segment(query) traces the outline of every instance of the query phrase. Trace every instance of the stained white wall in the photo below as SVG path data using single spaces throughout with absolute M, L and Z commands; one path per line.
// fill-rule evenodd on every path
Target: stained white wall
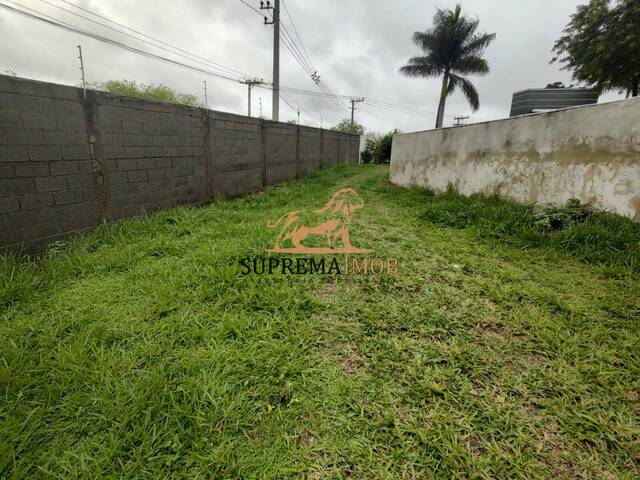
M 608 103 L 578 107 L 464 126 L 395 135 L 393 142 L 390 172 L 391 182 L 401 186 L 422 186 L 441 192 L 452 183 L 462 194 L 483 193 L 495 193 L 525 203 L 562 203 L 571 198 L 591 203 L 597 208 L 613 211 L 640 221 L 640 97 Z

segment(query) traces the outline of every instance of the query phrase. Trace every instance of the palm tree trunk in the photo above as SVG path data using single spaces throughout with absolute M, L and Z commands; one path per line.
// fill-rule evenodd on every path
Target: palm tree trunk
M 446 98 L 447 94 L 449 78 L 449 73 L 445 71 L 443 78 L 441 92 L 438 109 L 436 121 L 436 128 L 442 128 L 444 116 Z

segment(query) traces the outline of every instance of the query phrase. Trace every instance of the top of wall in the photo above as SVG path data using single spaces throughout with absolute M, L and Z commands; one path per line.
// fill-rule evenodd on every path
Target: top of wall
M 83 101 L 83 88 L 6 75 L 0 74 L 0 92 L 67 100 Z M 270 119 L 264 119 L 228 112 L 207 109 L 199 107 L 194 107 L 151 100 L 113 94 L 101 91 L 87 89 L 87 91 L 94 92 L 107 101 L 137 103 L 145 110 L 157 110 L 170 113 L 194 111 L 207 112 L 211 115 L 227 116 L 248 121 L 260 122 L 260 120 L 286 127 L 297 127 L 298 125 L 285 122 L 276 122 Z M 304 129 L 328 132 L 340 135 L 358 137 L 360 136 L 304 125 L 299 126 Z
M 624 99 L 607 102 L 577 106 L 568 107 L 547 112 L 536 112 L 512 117 L 508 117 L 469 124 L 461 126 L 452 126 L 435 129 L 426 129 L 413 132 L 399 133 L 393 136 L 401 136 L 412 135 L 429 132 L 448 131 L 463 131 L 480 126 L 492 125 L 504 122 L 522 122 L 535 117 L 553 117 L 568 111 L 573 111 L 591 109 L 600 109 L 617 104 L 629 104 L 638 103 L 640 107 L 640 96 L 634 98 Z
M 527 92 L 544 93 L 554 92 L 554 94 L 559 95 L 565 92 L 569 92 L 592 93 L 600 93 L 600 91 L 596 89 L 564 87 L 565 88 L 530 88 L 517 91 L 513 93 L 514 95 Z

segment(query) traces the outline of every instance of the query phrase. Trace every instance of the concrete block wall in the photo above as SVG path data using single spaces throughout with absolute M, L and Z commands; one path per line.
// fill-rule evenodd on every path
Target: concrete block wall
M 264 173 L 262 120 L 233 114 L 208 111 L 208 197 L 215 196 L 232 196 L 261 189 L 265 183 L 263 179 Z
M 264 126 L 265 130 L 265 147 L 266 181 L 267 185 L 281 183 L 289 179 L 296 177 L 297 173 L 298 159 L 297 145 L 298 135 L 298 126 L 289 124 L 266 121 Z
M 339 155 L 339 149 L 340 145 L 339 142 L 340 134 L 333 132 L 329 131 L 325 131 L 323 134 L 323 154 L 322 165 L 333 165 L 338 163 Z
M 0 75 L 0 246 L 16 245 L 26 241 L 35 249 L 61 237 L 69 231 L 81 231 L 100 224 L 101 216 L 96 204 L 96 194 L 92 164 L 86 132 L 84 109 L 79 101 L 76 89 L 58 85 L 19 81 Z
M 95 132 L 102 150 L 101 155 L 106 189 L 108 193 L 106 208 L 108 219 L 118 219 L 139 215 L 158 209 L 204 202 L 207 198 L 205 170 L 203 150 L 205 132 L 201 110 L 185 108 L 128 98 L 99 95 L 91 92 L 98 102 L 98 114 Z
M 299 173 L 302 174 L 319 169 L 321 167 L 323 158 L 322 149 L 323 142 L 322 131 L 318 129 L 301 126 L 300 129 L 299 139 L 300 158 Z
M 325 165 L 341 163 L 358 163 L 359 137 L 329 131 L 196 108 L 184 107 L 90 91 L 84 92 L 77 88 L 0 75 L 0 249 L 21 249 L 39 251 L 52 242 L 94 227 L 103 222 L 140 215 L 159 209 L 183 205 L 198 205 L 218 196 L 233 196 L 262 189 L 269 185 L 289 180 Z

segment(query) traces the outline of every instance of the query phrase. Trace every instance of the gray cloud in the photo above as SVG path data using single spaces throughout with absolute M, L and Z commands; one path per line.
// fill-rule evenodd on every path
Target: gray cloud
M 429 28 L 436 7 L 453 8 L 455 0 L 326 0 L 319 2 L 308 0 L 288 0 L 287 5 L 314 65 L 332 92 L 367 97 L 430 111 L 436 111 L 440 84 L 437 79 L 411 79 L 400 76 L 398 69 L 409 57 L 419 53 L 411 42 L 412 32 Z M 88 81 L 95 82 L 124 78 L 146 83 L 162 83 L 181 91 L 203 96 L 202 81 L 207 79 L 210 107 L 238 113 L 246 113 L 246 86 L 210 77 L 140 56 L 74 33 L 62 31 L 1 9 L 0 14 L 0 72 L 11 68 L 21 76 L 69 84 L 79 84 L 76 44 L 83 45 Z M 201 56 L 244 73 L 271 80 L 272 27 L 262 25 L 262 19 L 238 0 L 145 1 L 119 0 L 75 0 L 78 5 Z M 487 77 L 473 79 L 480 93 L 481 109 L 473 114 L 471 122 L 507 117 L 512 93 L 523 88 L 543 86 L 552 81 L 570 83 L 570 74 L 549 63 L 552 46 L 580 0 L 465 0 L 462 11 L 480 19 L 480 30 L 497 33 L 497 39 L 485 53 L 492 70 Z M 433 128 L 435 114 L 416 116 L 381 110 L 365 104 L 356 115 L 369 130 L 385 131 L 394 128 L 407 131 Z M 81 27 L 155 53 L 168 54 L 54 8 L 39 0 L 15 0 L 20 4 Z M 303 110 L 303 120 L 319 122 L 322 114 L 325 127 L 349 116 L 347 110 L 338 110 L 327 98 L 289 95 Z M 281 56 L 281 84 L 315 91 L 315 85 L 283 45 Z M 447 101 L 446 124 L 452 123 L 452 116 L 471 113 L 462 95 L 456 94 Z M 271 114 L 271 91 L 255 88 L 253 98 L 253 112 L 257 114 L 260 97 L 265 117 Z M 295 119 L 296 113 L 281 101 L 281 120 Z M 284 11 L 282 15 L 291 35 L 295 35 Z M 72 8 L 59 0 L 47 0 L 66 9 Z M 618 98 L 616 94 L 607 94 L 602 100 Z M 258 0 L 247 0 L 251 5 L 258 6 Z

